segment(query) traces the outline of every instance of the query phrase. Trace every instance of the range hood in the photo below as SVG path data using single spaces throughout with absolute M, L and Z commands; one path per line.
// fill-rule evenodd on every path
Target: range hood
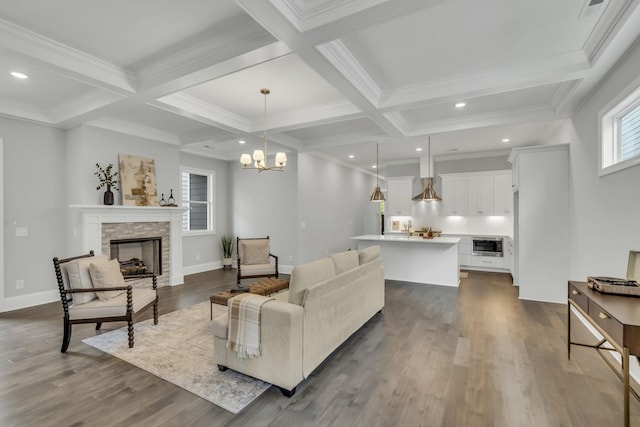
M 428 155 L 429 156 L 420 158 L 420 175 L 422 179 L 423 185 L 423 191 L 412 198 L 412 200 L 417 201 L 440 201 L 442 200 L 437 194 L 433 186 L 433 179 L 431 175 L 432 167 L 432 158 L 430 152 L 430 138 L 429 136 Z

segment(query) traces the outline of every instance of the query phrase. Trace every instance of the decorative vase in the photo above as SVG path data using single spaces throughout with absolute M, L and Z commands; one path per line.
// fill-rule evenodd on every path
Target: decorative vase
M 114 203 L 114 195 L 112 191 L 110 186 L 107 186 L 107 190 L 105 192 L 103 197 L 103 201 L 104 205 L 113 205 Z
M 230 256 L 229 258 L 223 257 L 223 269 L 232 268 L 233 260 Z

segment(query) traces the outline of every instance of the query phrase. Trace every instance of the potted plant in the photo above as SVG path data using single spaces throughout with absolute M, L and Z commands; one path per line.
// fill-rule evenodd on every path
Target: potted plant
M 106 190 L 103 197 L 103 201 L 104 205 L 114 205 L 114 195 L 111 189 L 119 190 L 117 186 L 118 182 L 115 178 L 118 174 L 118 172 L 112 173 L 113 164 L 110 163 L 107 167 L 103 169 L 97 162 L 96 167 L 98 170 L 94 173 L 99 179 L 100 183 L 97 187 L 97 191 L 106 186 Z
M 223 269 L 231 268 L 232 264 L 232 259 L 234 247 L 234 240 L 233 236 L 226 235 L 221 237 L 221 250 L 223 257 Z

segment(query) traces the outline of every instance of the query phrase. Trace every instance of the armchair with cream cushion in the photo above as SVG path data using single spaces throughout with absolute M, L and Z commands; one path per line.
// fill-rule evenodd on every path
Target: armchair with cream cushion
M 270 253 L 270 243 L 269 236 L 262 238 L 237 238 L 237 284 L 239 288 L 241 279 L 251 278 L 272 277 L 278 278 L 278 257 Z M 274 263 L 270 262 L 273 257 Z
M 157 280 L 155 274 L 142 274 L 126 277 L 121 274 L 118 259 L 109 260 L 106 255 L 96 256 L 91 250 L 89 254 L 63 259 L 53 258 L 54 267 L 63 309 L 63 323 L 64 331 L 61 352 L 66 352 L 70 342 L 72 324 L 89 323 L 96 323 L 96 330 L 100 330 L 102 322 L 124 321 L 128 322 L 128 339 L 130 349 L 134 344 L 134 335 L 133 324 L 137 314 L 148 307 L 153 306 L 154 325 L 158 323 L 158 307 Z M 126 284 L 127 279 L 152 278 L 152 288 L 133 288 L 131 284 Z

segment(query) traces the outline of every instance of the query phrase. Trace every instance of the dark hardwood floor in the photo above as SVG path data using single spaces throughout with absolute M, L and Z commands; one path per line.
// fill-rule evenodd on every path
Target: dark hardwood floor
M 273 386 L 242 413 L 236 416 L 157 377 L 80 342 L 96 332 L 93 325 L 75 325 L 68 354 L 59 353 L 62 335 L 61 307 L 56 303 L 0 314 L 0 426 L 388 426 L 603 426 L 622 425 L 622 385 L 592 349 L 573 347 L 571 362 L 566 359 L 566 305 L 521 301 L 507 274 L 471 272 L 458 288 L 453 288 L 388 281 L 386 287 L 386 305 L 382 314 L 378 314 L 342 346 L 301 385 L 293 398 L 287 399 Z M 160 289 L 160 311 L 165 313 L 203 301 L 212 293 L 235 285 L 235 271 L 216 271 L 189 276 L 185 285 Z M 632 425 L 640 425 L 640 405 L 632 399 Z M 588 339 L 587 331 L 575 321 L 575 338 Z M 102 325 L 104 330 L 120 327 L 122 323 Z

